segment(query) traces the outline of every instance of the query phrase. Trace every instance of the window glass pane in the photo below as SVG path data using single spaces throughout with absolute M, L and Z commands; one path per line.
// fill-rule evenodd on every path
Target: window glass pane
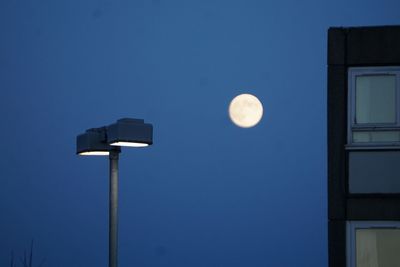
M 356 267 L 390 267 L 399 266 L 400 258 L 399 247 L 400 249 L 400 229 L 396 229 L 380 228 L 374 229 L 356 229 Z
M 364 131 L 362 132 L 353 132 L 353 142 L 355 143 L 370 142 L 378 142 L 376 143 L 383 142 L 400 142 L 400 132 L 398 131 L 372 131 L 368 132 Z
M 396 84 L 396 75 L 368 75 L 366 76 L 356 76 L 356 88 L 355 92 L 356 96 L 356 124 L 367 123 L 396 123 L 396 92 L 395 88 Z

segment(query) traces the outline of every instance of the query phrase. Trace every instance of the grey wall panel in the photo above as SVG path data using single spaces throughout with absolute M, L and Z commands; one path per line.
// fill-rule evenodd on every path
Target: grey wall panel
M 400 151 L 353 151 L 349 153 L 349 193 L 400 193 Z

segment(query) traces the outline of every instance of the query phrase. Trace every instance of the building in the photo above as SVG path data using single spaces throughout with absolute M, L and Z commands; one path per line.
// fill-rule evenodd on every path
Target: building
M 393 267 L 400 266 L 400 26 L 330 28 L 328 32 L 328 228 L 329 267 Z

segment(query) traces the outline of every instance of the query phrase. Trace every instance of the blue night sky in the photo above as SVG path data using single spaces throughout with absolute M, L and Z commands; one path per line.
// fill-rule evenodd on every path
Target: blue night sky
M 108 160 L 104 157 L 80 157 L 75 155 L 76 136 L 88 128 L 107 125 L 123 117 L 142 118 L 154 125 L 154 146 L 144 149 L 123 149 L 120 161 L 119 266 L 223 267 L 316 267 L 327 266 L 326 60 L 327 30 L 330 26 L 356 26 L 400 24 L 400 2 L 396 0 L 279 1 L 243 0 L 188 1 L 180 0 L 87 0 L 83 1 L 25 0 L 0 0 L 0 110 L 3 118 L 0 136 L 2 141 L 0 203 L 0 266 L 9 266 L 11 249 L 19 258 L 34 238 L 34 266 L 46 258 L 45 267 L 87 267 L 108 266 Z M 255 94 L 264 104 L 264 117 L 256 127 L 248 129 L 237 128 L 230 120 L 227 111 L 231 99 L 239 93 Z

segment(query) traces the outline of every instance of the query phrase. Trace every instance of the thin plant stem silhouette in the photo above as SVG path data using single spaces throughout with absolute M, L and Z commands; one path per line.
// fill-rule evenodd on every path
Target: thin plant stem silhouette
M 20 259 L 20 261 L 22 265 L 22 267 L 34 267 L 33 264 L 33 250 L 34 242 L 32 238 L 30 248 L 29 255 L 28 255 L 26 250 L 24 250 L 23 258 L 22 256 Z M 11 254 L 11 258 L 10 267 L 17 267 L 14 256 L 14 252 L 12 249 Z M 45 261 L 43 258 L 39 265 L 37 265 L 37 267 L 41 267 L 44 265 Z

